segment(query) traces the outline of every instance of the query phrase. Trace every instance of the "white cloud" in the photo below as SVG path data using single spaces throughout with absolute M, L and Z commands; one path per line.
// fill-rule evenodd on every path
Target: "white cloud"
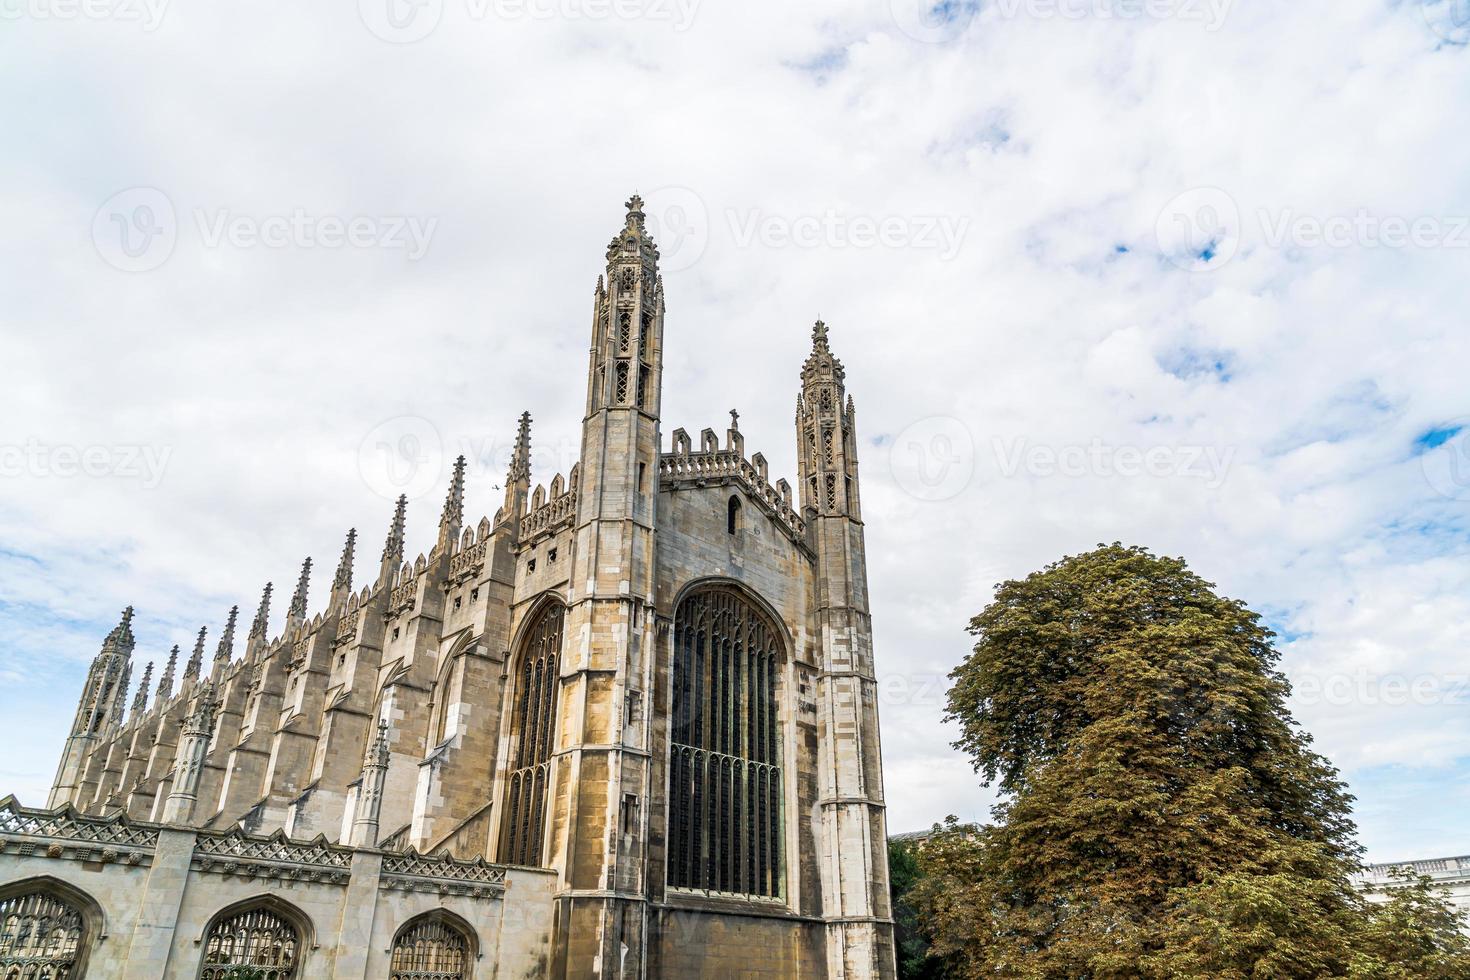
M 0 40 L 0 83 L 19 96 L 0 106 L 0 281 L 4 287 L 0 443 L 168 449 L 162 482 L 27 474 L 6 479 L 0 503 L 3 704 L 28 772 L 7 779 L 35 800 L 47 783 L 83 665 L 121 604 L 137 602 L 142 656 L 158 656 L 236 603 L 250 610 L 266 578 L 288 587 L 304 554 L 329 569 L 349 523 L 361 530 L 360 573 L 374 561 L 391 505 L 359 471 L 359 446 L 385 420 L 429 419 L 444 453 L 472 454 L 471 513 L 492 512 L 502 453 L 522 409 L 536 414 L 536 442 L 561 459 L 577 437 L 592 283 L 631 189 L 698 255 L 670 273 L 665 427 L 704 428 L 738 405 L 749 446 L 792 474 L 791 408 L 811 320 L 824 316 L 858 402 L 876 629 L 884 674 L 941 677 L 968 649 L 963 627 L 997 582 L 1098 542 L 1120 539 L 1187 556 L 1198 570 L 1299 636 L 1283 648 L 1293 678 L 1358 670 L 1444 677 L 1464 668 L 1467 567 L 1464 502 L 1437 491 L 1412 453 L 1423 432 L 1470 412 L 1463 381 L 1468 249 L 1274 246 L 1260 216 L 1450 218 L 1470 216 L 1470 142 L 1446 110 L 1470 83 L 1470 54 L 1431 29 L 1416 4 L 1369 0 L 1229 6 L 1219 31 L 1186 19 L 1072 20 L 988 7 L 932 45 L 906 35 L 883 2 L 696 4 L 686 30 L 663 17 L 480 15 L 486 5 L 444 0 L 439 26 L 413 45 L 380 41 L 350 3 L 319 10 L 291 3 L 167 5 L 153 31 L 122 19 L 16 18 Z M 1366 839 L 1377 857 L 1462 849 L 1453 821 L 1404 820 L 1436 804 L 1423 787 L 1465 780 L 1463 707 L 1394 707 L 1355 694 L 1346 704 L 1299 703 L 1300 716 L 1358 785 Z M 910 830 L 952 812 L 977 818 L 991 799 L 945 745 L 939 700 L 920 682 L 883 704 L 892 827 Z M 437 222 L 421 259 L 396 249 L 204 244 L 197 217 L 224 211 L 257 224 L 291 214 Z M 1030 447 L 1199 447 L 1230 455 L 1226 477 L 1005 474 L 993 446 L 1021 439 Z M 110 267 L 90 236 L 101 204 L 129 187 L 158 188 L 175 211 L 175 250 L 151 272 Z M 973 476 L 945 500 L 916 500 L 888 464 L 889 445 L 914 422 L 952 417 L 973 437 Z M 1222 227 L 1237 248 L 1215 271 L 1187 273 L 1164 255 L 1156 231 L 1172 200 L 1198 187 L 1223 190 L 1233 211 L 1186 214 L 1172 244 Z M 788 229 L 821 219 L 821 248 L 739 237 L 753 217 Z M 440 501 L 438 487 L 412 504 L 410 534 L 425 545 Z M 965 228 L 954 258 L 924 244 L 924 224 Z M 862 223 L 897 228 L 895 246 L 864 244 Z

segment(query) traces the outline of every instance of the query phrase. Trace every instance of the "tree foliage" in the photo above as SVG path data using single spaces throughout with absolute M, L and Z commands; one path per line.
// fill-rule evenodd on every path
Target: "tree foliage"
M 1369 911 L 1348 880 L 1360 861 L 1346 788 L 1287 711 L 1288 688 L 1270 632 L 1243 603 L 1221 597 L 1179 559 L 1157 557 L 1142 549 L 1112 545 L 1062 560 L 1023 580 L 1003 583 L 994 602 L 969 624 L 978 642 L 954 673 L 948 712 L 977 771 L 1003 791 L 993 825 L 977 833 L 953 824 L 919 854 L 927 876 L 914 898 L 939 955 L 952 958 L 963 976 L 1048 978 L 1397 976 L 1365 972 L 1368 963 L 1396 953 L 1386 935 L 1403 936 L 1408 948 L 1450 949 L 1428 906 L 1414 905 L 1398 913 L 1414 930 Z

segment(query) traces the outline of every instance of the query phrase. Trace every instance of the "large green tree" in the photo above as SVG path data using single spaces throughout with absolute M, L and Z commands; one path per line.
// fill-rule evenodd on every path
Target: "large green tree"
M 1348 976 L 1369 914 L 1348 880 L 1360 861 L 1345 786 L 1286 709 L 1290 686 L 1278 669 L 1272 634 L 1244 604 L 1220 596 L 1179 559 L 1157 557 L 1143 549 L 1112 545 L 1062 560 L 1025 579 L 1001 584 L 994 602 L 969 624 L 977 645 L 954 673 L 948 713 L 979 773 L 1002 790 L 994 825 L 977 834 L 958 827 L 930 842 L 920 857 L 929 875 L 916 898 L 937 953 L 952 958 L 967 976 L 1100 978 L 1209 976 L 1296 977 Z

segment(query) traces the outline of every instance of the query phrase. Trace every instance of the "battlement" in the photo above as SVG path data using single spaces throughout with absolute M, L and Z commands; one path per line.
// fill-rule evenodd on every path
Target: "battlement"
M 686 429 L 680 428 L 673 433 L 673 451 L 659 456 L 660 489 L 674 490 L 732 483 L 742 486 L 795 541 L 805 542 L 806 523 L 793 506 L 791 485 L 783 478 L 773 484 L 769 481 L 767 460 L 759 451 L 747 459 L 743 452 L 743 441 L 735 428 L 730 430 L 726 448 L 721 448 L 712 428 L 701 432 L 701 449 L 695 452 Z
M 558 473 L 551 482 L 549 494 L 544 486 L 538 485 L 532 495 L 528 514 L 521 523 L 520 540 L 525 542 L 557 528 L 575 517 L 580 478 L 579 467 L 575 465 L 571 468 L 569 480 L 565 481 Z

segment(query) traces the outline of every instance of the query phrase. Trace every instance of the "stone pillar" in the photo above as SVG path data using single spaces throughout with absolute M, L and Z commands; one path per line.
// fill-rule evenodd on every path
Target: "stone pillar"
M 363 767 L 352 834 L 351 844 L 356 847 L 375 847 L 378 839 L 383 792 L 389 765 L 388 726 L 386 720 L 379 723 L 378 733 L 370 747 Z
M 212 685 L 207 683 L 198 698 L 195 711 L 186 718 L 178 748 L 172 785 L 161 816 L 164 823 L 189 826 L 193 820 L 202 770 L 213 732 L 215 714 L 217 706 Z

